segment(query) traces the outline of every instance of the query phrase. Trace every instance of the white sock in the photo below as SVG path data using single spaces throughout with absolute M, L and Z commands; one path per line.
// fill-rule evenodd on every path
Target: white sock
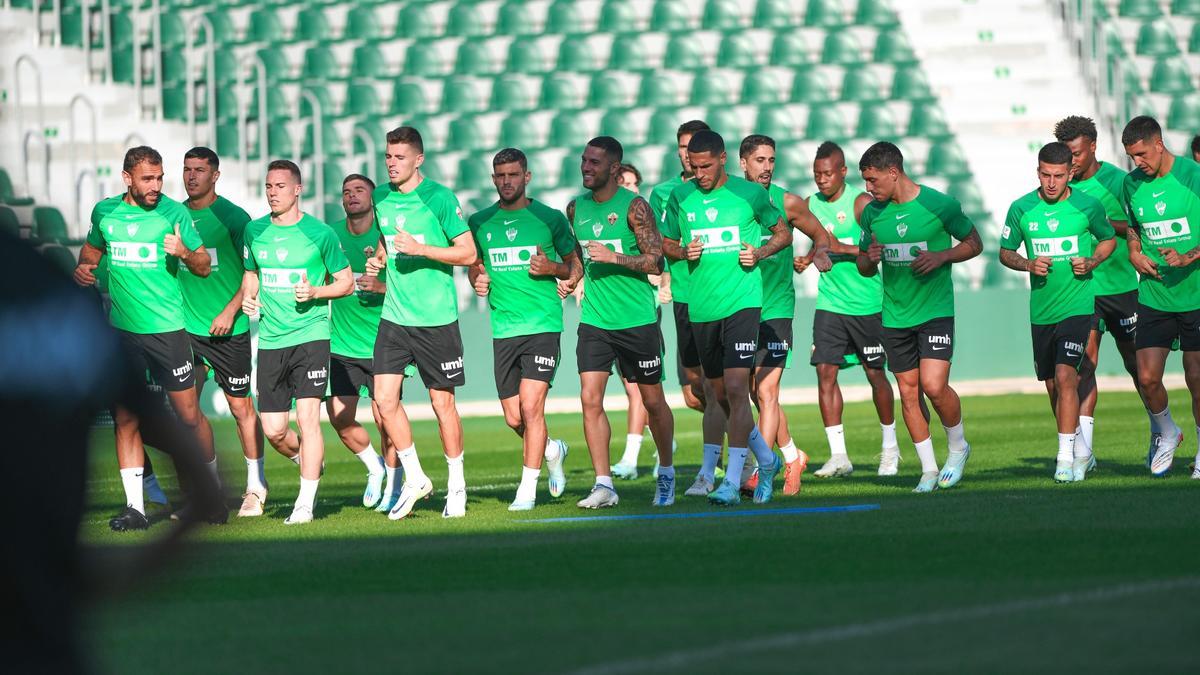
M 219 485 L 222 484 L 218 470 L 217 459 L 215 456 L 212 460 L 206 463 L 206 468 L 215 482 Z
M 523 466 L 521 480 L 516 492 L 516 501 L 523 502 L 534 501 L 536 497 L 537 484 L 540 474 L 540 469 L 527 467 Z
M 744 447 L 738 448 L 730 446 L 728 450 L 728 454 L 726 468 L 726 480 L 740 480 L 747 457 L 750 449 Z M 740 485 L 735 485 L 735 487 L 740 487 Z
M 627 434 L 626 441 L 626 445 L 620 463 L 636 466 L 642 443 L 644 438 L 642 434 Z
M 748 438 L 749 442 L 749 448 L 754 454 L 759 466 L 770 467 L 776 462 L 775 456 L 770 444 L 764 439 L 757 426 L 753 426 Z
M 894 421 L 892 424 L 881 424 L 882 438 L 882 448 L 898 447 L 898 441 L 896 433 L 896 425 Z
M 673 466 L 659 466 L 659 476 L 666 476 L 673 479 L 675 475 L 675 470 Z
M 1079 428 L 1077 432 L 1076 446 L 1077 450 L 1081 443 L 1087 450 L 1086 456 L 1092 454 L 1095 422 L 1094 417 L 1086 416 L 1079 416 Z
M 399 451 L 398 456 L 400 460 L 404 471 L 406 483 L 410 482 L 415 485 L 423 485 L 428 479 L 422 468 L 415 449 L 415 445 L 410 445 L 409 447 Z
M 301 460 L 299 452 L 297 454 L 288 458 L 291 462 L 298 466 L 300 465 Z
M 126 497 L 127 506 L 131 507 L 144 515 L 145 511 L 142 480 L 143 476 L 144 467 L 135 467 L 133 468 L 120 469 L 120 474 Z
M 1079 428 L 1077 427 L 1072 445 L 1073 449 L 1073 459 L 1086 459 L 1092 456 L 1092 450 L 1086 443 L 1084 438 Z
M 843 424 L 833 426 L 825 427 L 828 442 L 832 456 L 836 456 L 840 455 L 846 458 L 847 452 L 845 443 L 844 430 Z
M 947 435 L 948 443 L 948 448 L 950 452 L 962 452 L 965 448 L 966 444 L 962 420 L 958 424 L 951 427 L 943 427 Z
M 448 476 L 447 487 L 448 491 L 466 490 L 464 471 L 464 455 L 452 458 L 446 455 L 446 461 L 448 468 Z
M 395 493 L 395 480 L 397 472 L 397 468 L 395 467 L 385 466 L 386 486 L 385 484 L 384 494 L 389 496 Z
M 1074 458 L 1074 453 L 1076 434 L 1072 433 L 1058 433 L 1058 451 L 1056 459 L 1056 463 L 1070 463 Z
M 245 459 L 247 471 L 247 476 L 246 485 L 247 491 L 264 492 L 268 489 L 265 478 L 264 459 L 260 458 L 258 459 Z
M 597 476 L 595 482 L 596 486 L 597 485 L 603 486 L 611 490 L 615 490 L 611 476 Z
M 311 480 L 301 477 L 300 482 L 300 490 L 294 508 L 304 506 L 311 510 L 314 506 L 319 480 Z
M 548 438 L 545 448 L 544 457 L 548 461 L 554 461 L 558 460 L 561 454 L 561 446 L 559 441 Z
M 1178 434 L 1180 430 L 1172 418 L 1169 407 L 1158 413 L 1152 413 L 1152 428 L 1164 435 Z
M 785 462 L 790 463 L 797 460 L 799 455 L 793 439 L 790 437 L 786 444 L 780 448 L 780 449 L 784 456 Z
M 383 473 L 383 459 L 376 452 L 372 445 L 368 443 L 368 446 L 361 452 L 354 454 L 366 467 L 371 476 L 377 476 Z
M 142 482 L 143 492 L 145 496 L 145 501 L 163 505 L 167 504 L 168 500 L 159 483 L 154 473 L 143 475 Z
M 702 464 L 699 475 L 707 478 L 710 482 L 714 482 L 715 469 L 720 458 L 722 449 L 721 444 L 712 444 L 704 443 L 703 448 Z
M 922 441 L 914 443 L 916 451 L 921 463 L 923 473 L 938 472 L 938 467 L 931 437 Z

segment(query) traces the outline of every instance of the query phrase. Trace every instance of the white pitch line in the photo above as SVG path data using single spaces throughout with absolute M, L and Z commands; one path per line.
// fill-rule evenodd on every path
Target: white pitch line
M 681 650 L 650 657 L 605 663 L 569 671 L 573 675 L 613 675 L 623 673 L 658 672 L 667 669 L 679 669 L 712 659 L 747 653 L 840 641 L 894 632 L 914 627 L 980 619 L 1054 607 L 1061 607 L 1185 588 L 1200 588 L 1200 577 L 1190 577 L 1164 581 L 1120 585 L 1088 591 L 1062 593 L 1050 596 L 956 609 L 915 614 L 876 621 L 823 629 L 785 633 L 769 637 L 731 642 L 689 650 Z

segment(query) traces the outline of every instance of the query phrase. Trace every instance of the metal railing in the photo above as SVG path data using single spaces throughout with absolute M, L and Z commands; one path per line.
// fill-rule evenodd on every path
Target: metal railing
M 78 218 L 83 201 L 81 192 L 82 180 L 82 174 L 89 174 L 93 176 L 96 184 L 96 199 L 101 198 L 99 187 L 98 131 L 98 118 L 95 104 L 86 96 L 82 94 L 77 94 L 70 101 L 68 106 L 69 128 L 68 134 L 70 175 L 76 180 L 75 202 L 74 209 Z M 79 143 L 77 138 L 76 111 L 81 104 L 87 109 L 90 132 L 89 144 L 92 164 L 81 173 L 78 168 Z M 75 222 L 86 222 L 83 218 Z
M 187 64 L 185 82 L 187 97 L 187 113 L 188 133 L 193 143 L 197 143 L 195 105 L 195 80 L 191 60 L 193 54 L 194 40 L 193 34 L 198 25 L 205 29 L 205 41 L 203 47 L 203 54 L 205 61 L 205 86 L 208 134 L 208 143 L 216 145 L 216 87 L 213 24 L 205 15 L 199 13 L 191 21 L 186 32 L 185 43 L 185 56 Z M 156 17 L 155 26 L 159 23 Z M 160 56 L 157 60 L 162 61 Z
M 313 138 L 313 150 L 314 174 L 317 186 L 315 193 L 318 199 L 317 210 L 318 218 L 324 223 L 326 219 L 326 207 L 327 199 L 324 193 L 324 164 L 323 129 L 323 113 L 320 102 L 314 93 L 308 90 L 301 89 L 300 94 L 302 100 L 307 101 L 310 107 L 310 114 Z M 302 153 L 302 148 L 297 149 L 296 144 L 293 144 L 293 153 L 297 155 L 294 160 L 299 160 Z M 292 121 L 298 121 L 295 116 Z
M 29 147 L 32 140 L 36 140 L 41 144 L 43 151 L 42 159 L 44 178 L 43 190 L 48 201 L 50 191 L 49 170 L 49 146 L 45 136 L 46 131 L 44 107 L 43 80 L 40 66 L 27 54 L 22 54 L 15 60 L 13 68 L 16 122 L 19 144 L 22 149 L 22 161 L 25 189 L 32 196 L 30 164 L 32 158 Z M 26 125 L 25 110 L 26 105 L 23 92 L 22 77 L 23 65 L 32 73 L 36 80 L 35 91 L 36 96 L 34 107 L 36 118 L 36 129 L 28 129 Z

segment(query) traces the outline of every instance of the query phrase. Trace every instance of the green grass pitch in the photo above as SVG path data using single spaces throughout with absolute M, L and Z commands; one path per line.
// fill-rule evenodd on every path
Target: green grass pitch
M 856 473 L 846 480 L 806 478 L 801 496 L 738 509 L 878 503 L 879 510 L 851 513 L 545 524 L 518 520 L 585 515 L 573 506 L 591 484 L 579 415 L 552 416 L 550 432 L 570 442 L 567 494 L 551 502 L 541 482 L 538 508 L 530 514 L 507 513 L 519 474 L 520 443 L 498 418 L 465 420 L 469 513 L 462 521 L 440 518 L 445 474 L 433 423 L 417 423 L 417 448 L 439 491 L 404 521 L 392 522 L 359 506 L 364 472 L 327 427 L 327 464 L 313 524 L 291 529 L 282 524 L 298 488 L 296 468 L 268 449 L 268 477 L 272 489 L 265 517 L 201 530 L 185 558 L 137 593 L 87 616 L 87 642 L 101 670 L 114 673 L 547 672 L 859 672 L 1182 671 L 1194 668 L 1200 616 L 1200 482 L 1187 478 L 1197 441 L 1182 391 L 1171 396 L 1186 437 L 1170 478 L 1152 480 L 1143 464 L 1147 438 L 1145 417 L 1133 394 L 1104 394 L 1097 416 L 1098 469 L 1083 484 L 1053 484 L 1054 426 L 1044 396 L 1003 396 L 964 399 L 966 430 L 974 452 L 961 487 L 925 496 L 910 494 L 920 467 L 903 430 L 901 476 L 883 479 L 873 475 L 880 433 L 870 403 L 847 405 L 845 426 Z M 92 543 L 134 542 L 143 535 L 111 535 L 105 521 L 123 502 L 108 430 L 98 430 L 83 537 Z M 698 414 L 679 410 L 678 504 L 669 513 L 707 512 L 717 508 L 682 494 L 694 476 L 700 445 Z M 794 435 L 816 469 L 828 454 L 815 405 L 787 408 Z M 643 477 L 618 485 L 622 501 L 615 514 L 651 514 L 650 442 L 642 453 Z M 244 484 L 243 466 L 231 423 L 215 423 L 223 469 L 235 491 Z M 944 433 L 934 431 L 939 459 L 945 459 Z M 620 439 L 624 415 L 611 415 Z M 175 484 L 160 460 L 167 490 Z

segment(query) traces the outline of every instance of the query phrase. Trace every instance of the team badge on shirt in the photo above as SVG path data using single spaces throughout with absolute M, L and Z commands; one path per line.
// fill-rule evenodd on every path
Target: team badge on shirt
M 618 215 L 614 212 L 610 212 L 607 217 L 608 222 L 610 226 L 615 224 L 618 219 Z
M 897 233 L 900 238 L 904 238 L 908 229 L 907 225 L 903 224 L 897 225 Z
M 710 223 L 715 221 L 719 214 L 718 210 L 714 207 L 709 207 L 705 212 L 705 214 Z
M 514 227 L 509 227 L 505 233 L 508 241 L 513 242 L 517 236 L 518 230 Z
M 285 261 L 288 256 L 288 251 L 283 248 L 279 248 L 275 250 L 276 256 L 281 263 Z

